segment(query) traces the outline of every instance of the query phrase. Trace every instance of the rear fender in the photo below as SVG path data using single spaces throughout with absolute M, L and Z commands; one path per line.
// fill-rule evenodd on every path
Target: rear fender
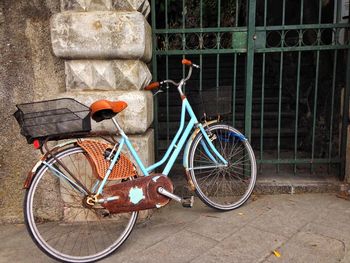
M 39 168 L 42 167 L 44 161 L 48 159 L 50 154 L 51 153 L 55 151 L 68 145 L 76 143 L 77 140 L 75 139 L 73 140 L 67 141 L 57 145 L 48 152 L 41 156 L 39 161 L 35 164 L 29 173 L 28 173 L 23 186 L 23 189 L 29 189 L 34 178 Z

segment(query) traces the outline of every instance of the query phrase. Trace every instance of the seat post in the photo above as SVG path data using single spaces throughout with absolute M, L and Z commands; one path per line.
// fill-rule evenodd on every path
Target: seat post
M 111 118 L 111 119 L 116 127 L 118 131 L 120 134 L 124 133 L 124 132 L 117 121 L 115 117 Z

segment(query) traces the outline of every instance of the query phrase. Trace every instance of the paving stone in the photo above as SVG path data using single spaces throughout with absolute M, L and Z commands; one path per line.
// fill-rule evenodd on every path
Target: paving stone
M 321 212 L 318 217 L 314 222 L 319 224 L 328 225 L 340 224 L 345 225 L 349 224 L 350 214 L 350 201 L 338 200 L 339 204 L 340 203 L 346 204 L 346 206 L 344 205 L 343 209 L 338 209 L 340 208 L 334 209 L 326 209 Z
M 101 262 L 105 263 L 130 262 L 130 255 L 140 252 L 141 253 L 150 247 L 181 231 L 184 227 L 180 224 L 169 224 L 155 225 L 151 222 L 146 222 L 141 224 L 140 224 L 135 228 L 130 236 L 120 249 L 118 249 L 116 253 L 102 261 Z
M 123 11 L 137 11 L 143 14 L 147 18 L 150 12 L 150 6 L 149 1 L 145 0 L 61 0 L 61 11 L 81 11 L 79 12 L 86 11 L 110 11 L 114 10 Z
M 188 262 L 196 257 L 205 253 L 208 249 L 213 247 L 216 245 L 216 241 L 207 238 L 194 233 L 183 230 L 165 239 L 151 247 L 141 253 L 137 253 L 130 257 L 129 256 L 128 262 L 135 262 L 139 263 L 146 262 L 150 262 L 150 258 L 152 263 L 162 262 L 173 263 L 184 262 Z
M 255 257 L 250 253 L 245 255 L 227 250 L 225 250 L 219 247 L 212 248 L 209 252 L 198 258 L 194 259 L 191 263 L 200 263 L 204 262 L 209 263 L 228 263 L 226 262 L 235 263 L 250 263 L 257 262 Z
M 155 209 L 150 220 L 141 222 L 137 224 L 131 235 L 123 246 L 116 253 L 101 262 L 107 263 L 110 262 L 129 262 L 130 256 L 138 252 L 142 254 L 149 248 L 177 233 L 183 231 L 184 228 L 199 218 L 203 207 L 196 209 L 185 209 L 179 204 L 171 201 L 166 208 L 160 209 Z
M 268 257 L 271 252 L 278 247 L 287 240 L 287 239 L 279 235 L 263 231 L 252 227 L 246 226 L 241 229 L 240 231 L 236 232 L 229 237 L 223 240 L 217 246 L 210 250 L 206 253 L 195 259 L 192 263 L 209 262 L 258 262 L 267 257 Z
M 171 201 L 164 209 L 159 209 L 152 219 L 156 220 L 155 223 L 156 225 L 165 224 L 180 224 L 186 227 L 186 224 L 191 225 L 202 216 L 206 215 L 209 211 L 213 211 L 213 209 L 208 207 L 201 202 L 199 198 L 195 197 L 194 205 L 192 208 L 188 209 L 183 208 L 180 204 L 175 201 Z
M 341 260 L 340 263 L 346 263 L 350 262 L 350 250 L 348 246 L 347 248 L 344 256 Z
M 349 215 L 350 211 L 350 201 L 348 200 L 343 199 L 339 198 L 336 197 L 334 193 L 333 196 L 333 200 L 331 200 L 328 204 L 327 209 L 332 210 L 338 212 L 344 212 Z
M 186 228 L 186 230 L 211 238 L 215 240 L 220 241 L 226 238 L 239 229 L 238 227 L 230 223 L 223 219 L 216 217 L 214 217 L 203 215 L 195 222 L 190 226 Z
M 317 224 L 313 222 L 308 224 L 303 228 L 303 231 L 312 233 L 330 238 L 336 239 L 342 242 L 347 245 L 348 248 L 350 245 L 350 228 L 349 224 L 344 224 L 336 222 L 331 223 L 326 225 L 321 224 Z
M 229 262 L 246 263 L 303 263 L 307 262 L 328 263 L 338 262 L 345 263 L 350 262 L 350 237 L 349 222 L 345 220 L 349 216 L 342 210 L 347 211 L 350 203 L 330 195 L 281 195 L 257 197 L 256 201 L 251 201 L 237 210 L 221 213 L 208 208 L 196 198 L 194 209 L 184 209 L 178 204 L 173 202 L 166 207 L 155 211 L 151 219 L 138 224 L 125 244 L 115 253 L 101 262 L 129 263 L 136 262 L 160 262 L 225 263 Z M 39 251 L 29 237 L 24 226 L 4 225 L 0 227 L 0 237 L 7 241 L 0 248 L 0 262 L 54 262 Z M 307 223 L 293 235 L 287 238 L 278 231 L 270 232 L 273 228 L 278 229 L 285 226 L 279 220 L 262 220 L 257 223 L 259 218 L 275 210 L 281 210 L 281 217 L 288 217 L 292 215 L 285 211 L 292 210 L 294 216 L 299 215 L 301 219 L 305 219 Z M 215 239 L 214 231 L 223 232 L 218 226 L 223 222 L 222 228 L 228 232 L 232 231 L 226 224 L 230 225 L 237 230 L 232 232 L 225 238 L 219 241 Z M 273 250 L 278 250 L 282 255 L 278 258 L 272 254 Z M 308 209 L 315 214 L 316 218 L 307 213 Z M 240 223 L 240 217 L 242 222 L 246 219 L 246 223 Z M 264 230 L 266 224 L 271 226 Z M 197 225 L 204 224 L 203 228 Z M 295 220 L 300 220 L 293 216 Z M 256 223 L 253 228 L 252 223 Z
M 18 224 L 14 225 L 2 225 L 0 228 L 0 233 L 1 237 L 7 236 L 6 241 L 2 245 L 0 249 L 0 263 L 15 262 L 19 262 L 30 263 L 34 261 L 37 262 L 54 262 L 54 260 L 50 260 L 46 255 L 39 250 L 33 242 L 30 237 L 28 233 L 24 224 Z M 22 244 L 25 243 L 26 245 L 22 246 L 18 244 Z
M 63 97 L 73 98 L 89 107 L 94 102 L 98 100 L 105 99 L 115 101 L 121 100 L 126 102 L 129 106 L 127 108 L 117 115 L 117 119 L 123 130 L 128 134 L 143 134 L 149 127 L 153 120 L 153 97 L 151 92 L 147 91 L 106 91 L 102 92 L 84 91 L 73 91 L 60 94 L 60 97 L 65 98 Z M 107 120 L 97 123 L 92 120 L 91 122 L 93 131 L 107 131 L 114 132 L 117 130 L 111 120 Z
M 138 60 L 68 60 L 65 62 L 66 84 L 67 90 L 139 90 L 144 88 L 151 81 L 152 76 L 146 64 Z
M 238 209 L 232 211 L 228 213 L 223 213 L 214 209 L 208 208 L 206 212 L 202 212 L 201 216 L 202 220 L 200 221 L 204 221 L 207 219 L 212 222 L 214 226 L 219 228 L 219 224 L 223 224 L 228 227 L 229 230 L 224 230 L 232 233 L 238 229 L 236 228 L 241 228 L 248 224 L 252 222 L 262 214 L 266 213 L 267 210 L 263 207 L 259 207 L 255 206 L 255 209 L 251 209 L 249 204 L 248 204 Z M 217 239 L 215 237 L 217 234 L 209 229 L 206 229 L 199 224 L 203 223 L 201 222 L 194 227 L 195 230 L 202 231 L 208 231 L 207 234 L 212 233 L 211 238 Z M 210 223 L 206 223 L 207 227 L 209 228 Z M 197 203 L 201 202 L 199 199 Z M 218 236 L 217 238 L 223 239 Z M 201 234 L 205 235 L 204 233 Z
M 11 225 L 3 224 L 5 225 L 0 225 L 0 229 L 1 237 L 3 240 L 7 240 L 7 241 L 3 243 L 1 247 L 4 248 L 9 248 L 14 245 L 15 245 L 15 243 L 19 237 L 26 239 L 29 238 L 29 239 L 31 238 L 24 235 L 27 234 L 24 224 L 15 224 Z M 15 236 L 15 241 L 14 239 Z
M 306 206 L 310 206 L 319 209 L 323 209 L 330 205 L 332 202 L 336 201 L 335 194 L 333 193 L 321 193 L 323 194 L 317 193 L 313 193 L 315 194 L 303 194 L 303 198 L 300 198 L 300 194 L 286 195 L 281 195 L 281 198 L 295 202 L 300 204 L 305 207 Z
M 284 263 L 299 263 L 312 262 L 316 262 L 318 263 L 323 261 L 316 261 L 320 259 L 313 255 L 309 253 L 311 252 L 307 250 L 301 246 L 299 246 L 292 244 L 294 245 L 287 245 L 289 246 L 285 248 L 283 247 L 278 249 L 278 253 L 279 252 L 281 256 L 280 257 L 276 257 L 275 255 L 271 253 L 271 255 L 264 261 L 262 262 L 267 263 L 275 263 L 279 262 Z
M 281 258 L 278 258 L 272 255 L 268 258 L 269 262 L 293 262 L 297 263 L 312 262 L 323 262 L 327 263 L 338 262 L 344 257 L 344 244 L 340 241 L 335 239 L 312 233 L 308 232 L 298 232 L 290 241 L 277 250 L 281 253 Z
M 51 21 L 51 39 L 54 54 L 59 57 L 73 59 L 122 59 L 141 60 L 148 63 L 151 59 L 152 53 L 151 27 L 140 12 L 98 11 L 94 12 L 68 12 L 58 13 L 52 16 Z
M 218 212 L 217 214 L 228 222 L 237 224 L 237 226 L 242 226 L 247 224 L 253 221 L 260 216 L 270 211 L 270 207 L 266 206 L 264 203 L 264 201 L 260 202 L 259 200 L 257 201 L 248 200 L 246 203 L 237 209 L 233 210 L 230 214 L 226 213 L 222 213 Z
M 301 244 L 304 248 L 312 250 L 317 251 L 317 254 L 328 256 L 332 254 L 335 259 L 338 254 L 340 259 L 344 253 L 344 244 L 340 240 L 322 235 L 320 235 L 310 232 L 301 231 L 292 238 L 288 243 Z
M 314 220 L 317 216 L 317 210 L 310 204 L 306 206 L 292 200 L 279 200 L 275 205 L 271 207 L 270 211 L 266 212 L 251 223 L 250 222 L 250 226 L 253 226 L 265 231 L 273 233 L 277 233 L 286 237 L 290 237 L 296 233 L 307 224 L 310 220 Z

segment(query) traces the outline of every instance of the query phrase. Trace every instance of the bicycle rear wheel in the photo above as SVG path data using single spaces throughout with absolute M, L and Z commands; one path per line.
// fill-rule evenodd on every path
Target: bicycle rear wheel
M 66 180 L 55 175 L 47 166 L 43 165 L 37 172 L 29 189 L 26 194 L 24 206 L 24 215 L 27 228 L 32 238 L 39 248 L 49 256 L 57 260 L 65 262 L 92 262 L 103 258 L 114 252 L 118 247 L 122 245 L 132 230 L 136 222 L 138 213 L 109 214 L 107 210 L 102 207 L 88 207 L 83 199 L 87 196 L 76 189 Z M 73 147 L 56 154 L 57 157 L 74 175 L 87 189 L 91 190 L 96 183 L 96 177 L 83 149 L 80 147 Z M 46 161 L 74 181 L 74 180 L 53 157 Z M 117 181 L 107 181 L 107 185 L 118 183 Z
M 256 181 L 256 162 L 253 150 L 248 142 L 239 131 L 230 126 L 222 124 L 216 124 L 206 128 L 208 135 L 218 152 L 228 161 L 228 165 L 225 166 L 216 161 L 215 154 L 211 150 L 202 133 L 198 133 L 195 138 L 190 149 L 189 156 L 189 170 L 190 176 L 194 184 L 196 192 L 200 199 L 210 207 L 225 211 L 237 208 L 243 204 L 248 199 L 252 192 Z

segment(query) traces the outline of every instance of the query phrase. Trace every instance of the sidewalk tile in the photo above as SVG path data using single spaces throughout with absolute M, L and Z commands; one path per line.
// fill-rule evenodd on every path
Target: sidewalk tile
M 267 232 L 248 226 L 243 228 L 218 244 L 217 246 L 195 260 L 190 263 L 211 262 L 251 262 L 251 263 L 260 261 L 266 257 L 275 249 L 283 244 L 287 240 L 284 237 Z

